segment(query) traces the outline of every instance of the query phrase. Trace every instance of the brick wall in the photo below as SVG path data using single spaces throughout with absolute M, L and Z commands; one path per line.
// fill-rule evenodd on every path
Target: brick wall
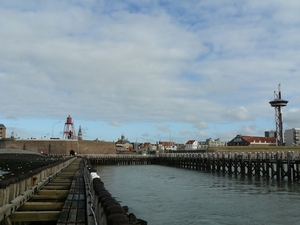
M 0 139 L 0 148 L 13 149 L 20 149 L 29 151 L 37 153 L 54 154 L 70 154 L 71 149 L 78 154 L 116 154 L 114 142 L 95 141 L 79 140 L 20 140 L 6 140 Z

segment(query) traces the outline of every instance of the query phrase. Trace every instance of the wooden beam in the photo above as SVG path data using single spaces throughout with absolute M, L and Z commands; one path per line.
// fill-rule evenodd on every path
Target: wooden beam
M 64 182 L 70 182 L 68 183 L 72 182 L 73 178 L 65 178 L 57 177 L 50 182 L 53 183 L 60 182 L 58 183 L 62 182 L 66 183 Z
M 44 195 L 57 196 L 55 195 L 59 196 L 63 196 L 64 194 L 64 196 L 68 195 L 69 191 L 69 189 L 67 190 L 46 190 L 42 189 L 44 190 L 39 190 L 37 194 L 40 195 Z
M 34 211 L 31 211 L 27 212 L 14 212 L 10 217 L 11 222 L 25 222 L 44 221 L 57 221 L 60 215 L 61 211 L 42 211 L 44 212 L 39 211 L 35 212 Z
M 57 211 L 62 209 L 64 205 L 64 202 L 56 203 L 58 202 L 26 202 L 17 210 L 22 211 Z
M 54 196 L 48 195 L 34 195 L 30 200 L 36 201 L 35 200 L 39 201 L 37 200 L 44 200 L 42 201 L 49 200 L 65 200 L 67 196 L 65 195 L 52 195 Z
M 43 190 L 69 190 L 71 185 L 72 184 L 66 184 L 64 185 L 48 185 L 43 187 Z

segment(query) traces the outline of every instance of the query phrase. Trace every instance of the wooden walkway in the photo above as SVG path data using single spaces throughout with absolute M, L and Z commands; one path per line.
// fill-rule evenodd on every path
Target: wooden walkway
M 73 162 L 33 196 L 16 211 L 11 214 L 6 220 L 6 224 L 20 224 L 17 222 L 27 222 L 31 224 L 52 224 L 65 225 L 69 224 L 76 225 L 80 225 L 87 224 L 86 207 L 85 185 L 83 173 L 84 173 L 84 161 L 80 158 L 78 158 Z
M 108 165 L 135 165 L 152 164 L 170 166 L 210 172 L 216 172 L 238 176 L 246 176 L 250 178 L 258 178 L 262 177 L 266 179 L 271 179 L 279 181 L 284 180 L 291 182 L 300 182 L 300 155 L 292 151 L 288 152 L 270 152 L 226 153 L 167 153 L 163 154 L 142 156 L 143 155 L 118 155 L 114 154 L 110 155 L 88 155 L 87 157 L 93 164 Z

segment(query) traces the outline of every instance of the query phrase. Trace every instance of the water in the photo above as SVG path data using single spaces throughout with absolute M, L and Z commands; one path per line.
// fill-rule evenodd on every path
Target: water
M 123 206 L 127 205 L 132 213 L 134 213 L 137 217 L 147 221 L 149 225 L 173 225 L 226 224 L 230 225 L 235 224 L 300 224 L 300 215 L 299 211 L 300 201 L 300 188 L 298 184 L 289 185 L 288 183 L 269 182 L 262 179 L 257 181 L 226 175 L 215 174 L 178 168 L 154 165 L 134 165 L 132 166 L 94 166 L 100 175 L 102 180 L 109 191 Z

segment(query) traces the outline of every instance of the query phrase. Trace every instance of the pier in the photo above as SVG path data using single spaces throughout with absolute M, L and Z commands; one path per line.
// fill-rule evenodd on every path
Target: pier
M 91 167 L 88 160 L 82 157 L 70 157 L 66 160 L 62 160 L 62 162 L 51 167 L 41 170 L 37 173 L 31 173 L 15 179 L 11 179 L 0 182 L 0 225 L 39 224 L 53 224 L 62 225 L 73 224 L 81 225 L 85 224 L 94 225 L 107 224 L 105 225 L 122 224 L 130 224 L 124 207 L 112 197 L 110 193 L 105 189 L 104 185 L 96 171 Z
M 170 153 L 144 156 L 138 155 L 88 155 L 89 160 L 93 163 L 101 165 L 136 165 L 151 164 L 169 166 L 215 173 L 215 172 L 251 178 L 261 178 L 277 180 L 287 180 L 290 182 L 295 182 L 300 180 L 300 159 L 299 155 L 296 156 L 295 152 L 292 151 L 288 152 L 263 152 L 235 153 Z

